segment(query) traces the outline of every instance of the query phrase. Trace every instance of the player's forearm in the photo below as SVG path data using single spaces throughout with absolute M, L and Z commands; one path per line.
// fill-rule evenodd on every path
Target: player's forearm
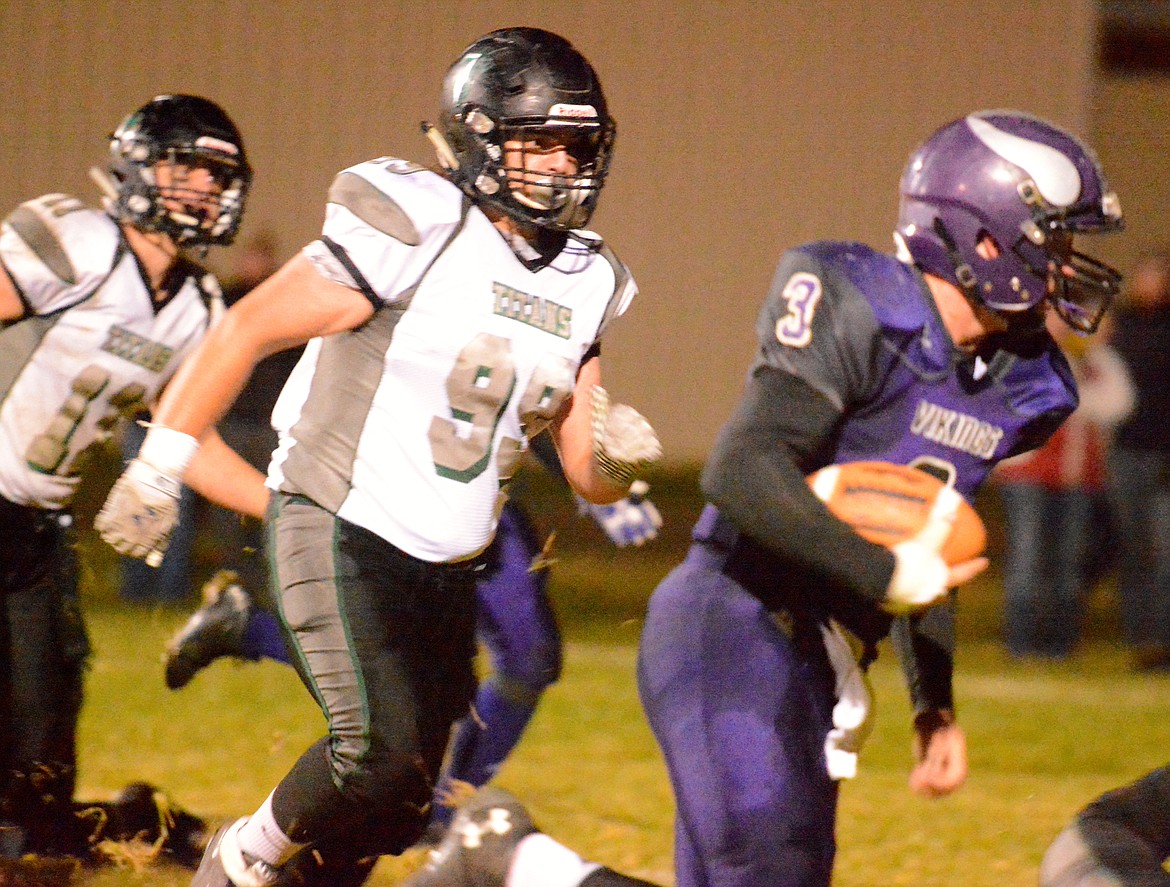
M 600 471 L 593 452 L 592 433 L 588 415 L 576 414 L 572 408 L 563 422 L 553 428 L 554 437 L 565 477 L 572 489 L 586 501 L 597 504 L 608 504 L 624 497 L 628 489 L 628 483 L 624 485 Z
M 632 479 L 614 473 L 614 464 L 608 460 L 603 461 L 599 454 L 597 413 L 601 376 L 599 357 L 594 356 L 586 361 L 580 368 L 572 397 L 565 412 L 552 424 L 551 429 L 566 479 L 575 492 L 587 501 L 596 504 L 609 504 L 626 496 Z M 633 429 L 637 434 L 648 433 L 656 446 L 657 440 L 648 424 L 639 416 L 640 427 Z M 631 413 L 637 415 L 631 408 L 623 407 Z M 654 459 L 662 454 L 659 448 Z
M 867 541 L 833 516 L 807 487 L 802 467 L 796 464 L 802 453 L 813 453 L 831 433 L 836 414 L 828 404 L 793 378 L 767 369 L 750 379 L 740 406 L 719 435 L 701 478 L 703 493 L 737 528 L 786 560 L 812 570 L 829 585 L 848 589 L 874 603 L 882 603 L 894 568 L 894 557 L 887 549 Z
M 954 596 L 947 603 L 930 609 L 919 615 L 898 618 L 892 626 L 891 639 L 899 659 L 915 711 L 921 714 L 940 711 L 953 711 L 953 654 L 955 641 L 954 628 Z
M 226 509 L 251 517 L 263 519 L 268 505 L 269 491 L 264 485 L 264 475 L 231 449 L 216 432 L 212 432 L 205 439 L 184 475 L 184 482 L 202 496 Z

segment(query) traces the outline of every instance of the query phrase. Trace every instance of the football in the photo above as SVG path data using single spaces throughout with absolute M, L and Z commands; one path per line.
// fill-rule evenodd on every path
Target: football
M 807 477 L 810 487 L 835 515 L 868 540 L 890 547 L 913 536 L 923 528 L 938 494 L 944 487 L 943 480 L 919 468 L 883 462 L 856 462 L 827 466 Z M 986 548 L 987 536 L 983 521 L 969 503 L 962 499 L 950 535 L 941 552 L 945 562 L 953 565 L 981 555 Z

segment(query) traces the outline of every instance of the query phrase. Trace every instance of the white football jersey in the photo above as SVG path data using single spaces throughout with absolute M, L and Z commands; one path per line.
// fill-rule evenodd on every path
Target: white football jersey
M 209 305 L 220 299 L 216 281 L 192 263 L 182 262 L 176 267 L 172 298 L 156 305 L 138 262 L 115 222 L 103 212 L 90 209 L 69 195 L 51 194 L 22 204 L 0 226 L 0 273 L 8 273 L 25 305 L 27 316 L 0 329 L 0 495 L 15 503 L 49 509 L 68 508 L 78 483 L 79 455 L 95 442 L 108 436 L 121 417 L 135 414 L 154 401 L 163 385 L 209 327 Z
M 625 310 L 637 291 L 626 267 L 591 234 L 592 248 L 572 239 L 553 262 L 534 271 L 521 261 L 483 213 L 443 176 L 401 160 L 383 157 L 342 171 L 331 187 L 322 237 L 306 250 L 325 254 L 347 280 L 375 305 L 375 315 L 358 329 L 311 342 L 278 401 L 272 418 L 282 440 L 270 468 L 269 486 L 287 493 L 304 495 L 346 520 L 370 530 L 411 555 L 427 561 L 452 561 L 474 556 L 491 543 L 505 487 L 530 436 L 545 427 L 572 392 L 580 363 L 610 320 Z

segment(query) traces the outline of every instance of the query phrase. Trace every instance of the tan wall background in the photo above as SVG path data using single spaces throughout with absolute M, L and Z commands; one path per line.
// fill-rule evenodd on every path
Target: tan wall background
M 1157 94 L 1095 85 L 1093 0 L 1022 4 L 1015 0 L 845 0 L 697 3 L 663 0 L 355 2 L 262 2 L 258 0 L 43 0 L 39 4 L 0 0 L 0 206 L 6 210 L 29 196 L 61 189 L 96 198 L 84 169 L 103 158 L 105 136 L 126 112 L 163 90 L 203 93 L 223 103 L 241 126 L 258 176 L 242 235 L 274 229 L 286 255 L 314 236 L 322 219 L 324 191 L 336 170 L 382 153 L 429 161 L 417 123 L 432 113 L 443 71 L 468 42 L 495 27 L 530 23 L 568 36 L 597 66 L 619 124 L 616 166 L 594 222 L 633 268 L 643 294 L 606 342 L 606 377 L 615 394 L 640 406 L 661 430 L 671 461 L 700 461 L 735 400 L 751 353 L 753 319 L 781 249 L 802 241 L 826 237 L 859 239 L 886 249 L 895 213 L 897 179 L 909 149 L 944 121 L 981 107 L 1020 107 L 1090 135 L 1101 118 L 1131 142 L 1101 152 L 1124 166 L 1145 123 L 1118 103 L 1142 99 L 1142 114 L 1161 114 Z M 1163 200 L 1140 178 L 1143 236 L 1158 240 Z M 211 255 L 213 266 L 229 269 L 231 252 Z
M 1107 77 L 1097 81 L 1091 113 L 1092 137 L 1113 185 L 1120 195 L 1127 222 L 1126 232 L 1119 238 L 1109 238 L 1100 252 L 1126 270 L 1142 252 L 1170 249 L 1170 76 L 1135 78 Z

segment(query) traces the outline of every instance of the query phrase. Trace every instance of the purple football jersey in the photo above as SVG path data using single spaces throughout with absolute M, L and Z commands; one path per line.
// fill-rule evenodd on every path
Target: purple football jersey
M 953 345 L 919 272 L 895 258 L 858 243 L 818 242 L 788 252 L 781 264 L 756 326 L 762 347 L 758 360 L 801 378 L 840 410 L 844 419 L 825 463 L 877 460 L 906 464 L 923 458 L 953 466 L 958 490 L 969 500 L 999 460 L 1039 446 L 1077 405 L 1076 387 L 1067 362 L 1054 341 L 1020 354 L 1000 349 L 984 358 L 961 353 Z

